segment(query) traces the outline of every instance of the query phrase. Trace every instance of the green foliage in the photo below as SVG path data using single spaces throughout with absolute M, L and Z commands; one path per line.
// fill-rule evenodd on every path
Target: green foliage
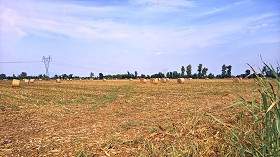
M 186 68 L 187 76 L 189 78 L 191 78 L 192 74 L 192 67 L 190 63 Z
M 241 105 L 243 109 L 240 113 L 238 117 L 242 120 L 239 124 L 240 125 L 233 128 L 231 128 L 224 123 L 220 120 L 213 116 L 209 114 L 214 120 L 224 125 L 227 129 L 232 130 L 229 142 L 231 146 L 231 149 L 227 155 L 249 156 L 271 156 L 276 157 L 280 156 L 280 83 L 279 78 L 273 67 L 268 65 L 264 63 L 266 67 L 271 71 L 276 79 L 271 80 L 260 76 L 264 76 L 263 73 L 261 75 L 257 74 L 255 70 L 249 65 L 254 73 L 254 76 L 256 76 L 256 82 L 258 85 L 258 92 L 260 93 L 260 97 L 262 101 L 256 101 L 254 98 L 252 101 L 248 101 L 241 97 L 239 101 L 226 108 L 231 108 L 236 106 Z M 245 113 L 249 113 L 245 118 L 244 113 Z

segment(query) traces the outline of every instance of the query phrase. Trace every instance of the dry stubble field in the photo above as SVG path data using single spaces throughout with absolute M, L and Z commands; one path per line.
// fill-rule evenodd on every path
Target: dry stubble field
M 0 156 L 101 156 L 215 156 L 224 156 L 230 147 L 227 141 L 229 132 L 205 113 L 209 113 L 221 119 L 230 126 L 238 123 L 238 109 L 223 109 L 238 100 L 237 93 L 249 100 L 257 94 L 254 80 L 244 80 L 240 83 L 235 83 L 229 79 L 213 80 L 190 80 L 183 84 L 177 84 L 175 79 L 168 83 L 150 84 L 141 84 L 139 80 L 109 80 L 105 82 L 97 80 L 65 81 L 59 84 L 54 81 L 37 81 L 33 84 L 22 83 L 19 88 L 11 88 L 11 81 L 0 81 Z

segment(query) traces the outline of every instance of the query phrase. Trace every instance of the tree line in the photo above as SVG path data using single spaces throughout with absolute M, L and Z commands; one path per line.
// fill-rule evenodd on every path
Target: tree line
M 191 64 L 190 64 L 185 67 L 186 66 L 181 66 L 181 70 L 180 72 L 176 71 L 172 71 L 168 72 L 165 75 L 163 72 L 159 72 L 155 74 L 150 75 L 146 75 L 144 74 L 138 75 L 138 72 L 136 71 L 133 73 L 129 72 L 128 70 L 126 74 L 107 75 L 103 75 L 103 73 L 99 73 L 96 77 L 92 71 L 88 77 L 73 76 L 73 74 L 68 74 L 54 75 L 54 77 L 49 78 L 49 77 L 43 74 L 41 74 L 37 76 L 28 76 L 26 72 L 22 72 L 21 74 L 17 75 L 13 74 L 13 76 L 6 76 L 6 74 L 0 74 L 0 80 L 7 79 L 105 79 L 126 79 L 135 78 L 133 79 L 140 78 L 168 78 L 172 79 L 183 78 L 204 79 L 207 78 L 211 79 L 216 78 L 225 78 L 240 77 L 244 78 L 245 77 L 252 78 L 257 77 L 253 74 L 251 74 L 251 70 L 247 69 L 244 74 L 240 74 L 236 76 L 233 76 L 231 72 L 232 70 L 232 66 L 223 64 L 221 70 L 221 74 L 215 75 L 212 73 L 208 73 L 208 67 L 203 67 L 202 63 L 197 66 L 197 70 L 193 73 L 193 69 Z M 263 67 L 260 74 L 259 75 L 273 78 L 274 76 L 272 73 L 271 69 L 270 69 L 265 66 L 263 66 Z M 278 75 L 280 75 L 280 67 L 278 66 L 276 70 Z

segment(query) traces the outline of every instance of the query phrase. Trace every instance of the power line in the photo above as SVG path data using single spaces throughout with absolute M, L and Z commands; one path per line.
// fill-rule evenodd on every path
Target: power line
M 34 63 L 43 62 L 41 61 L 9 61 L 7 62 L 0 62 L 0 64 L 3 63 Z
M 89 70 L 93 71 L 95 70 L 90 67 L 75 65 L 67 63 L 60 62 L 56 61 L 52 61 L 52 63 L 57 65 L 69 67 L 79 69 L 85 70 Z

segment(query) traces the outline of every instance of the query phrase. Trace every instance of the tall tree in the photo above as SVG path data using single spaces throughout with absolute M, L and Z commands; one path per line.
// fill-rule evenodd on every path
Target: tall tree
M 224 78 L 225 78 L 226 74 L 226 68 L 227 70 L 225 63 L 222 67 L 222 72 L 221 77 Z
M 90 78 L 93 78 L 94 77 L 94 73 L 92 72 L 90 72 Z
M 103 73 L 99 73 L 99 79 L 103 79 L 104 78 Z
M 186 70 L 184 66 L 182 66 L 181 69 L 181 77 L 184 78 L 185 76 L 185 72 Z
M 135 76 L 133 77 L 137 78 L 138 77 L 138 73 L 139 72 L 135 71 Z
M 190 63 L 186 68 L 187 76 L 189 78 L 193 77 L 192 76 L 192 67 Z
M 173 75 L 173 73 L 171 72 L 169 72 L 169 76 L 172 80 L 174 78 Z
M 232 66 L 230 65 L 225 68 L 227 68 L 226 75 L 228 78 L 231 78 L 231 72 Z
M 202 70 L 202 76 L 200 77 L 205 78 L 207 75 L 208 68 L 205 68 L 205 66 Z
M 198 78 L 201 78 L 202 76 L 202 64 L 199 64 L 198 67 L 198 71 L 197 69 L 198 73 Z

